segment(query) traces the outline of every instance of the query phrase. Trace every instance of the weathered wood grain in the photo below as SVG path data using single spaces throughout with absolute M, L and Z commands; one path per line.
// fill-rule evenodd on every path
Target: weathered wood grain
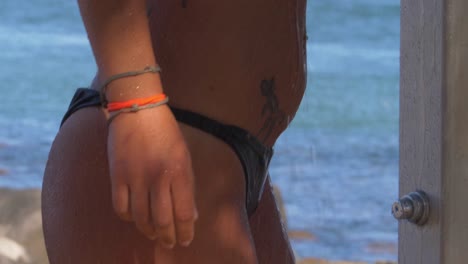
M 443 182 L 442 239 L 442 259 L 443 264 L 467 263 L 468 257 L 468 140 L 468 19 L 467 15 L 468 7 L 468 0 L 449 0 L 446 2 L 445 33 L 446 66 L 445 73 L 445 99 L 443 140 L 444 144 L 443 153 Z
M 401 80 L 400 115 L 400 195 L 419 189 L 426 191 L 430 195 L 432 211 L 429 223 L 423 227 L 419 227 L 401 221 L 399 231 L 399 263 L 404 264 L 436 263 L 445 264 L 465 263 L 468 258 L 468 205 L 468 15 L 468 0 L 401 0 Z
M 440 264 L 442 252 L 440 247 L 441 241 L 440 201 L 442 192 L 442 132 L 444 85 L 444 0 L 401 0 L 401 37 L 400 82 L 400 196 L 419 189 L 424 190 L 429 196 L 432 209 L 429 221 L 425 226 L 420 227 L 401 220 L 399 227 L 399 264 Z

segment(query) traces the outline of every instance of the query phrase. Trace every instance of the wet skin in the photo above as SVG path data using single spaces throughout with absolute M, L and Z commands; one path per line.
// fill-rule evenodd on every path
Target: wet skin
M 271 146 L 292 119 L 302 98 L 305 87 L 305 0 L 292 0 L 278 2 L 274 4 L 266 0 L 243 0 L 232 2 L 211 0 L 199 1 L 177 1 L 163 0 L 150 3 L 149 17 L 154 49 L 159 63 L 163 69 L 162 79 L 164 88 L 174 106 L 192 110 L 219 120 L 245 128 Z
M 177 246 L 172 250 L 163 249 L 140 234 L 133 224 L 121 220 L 113 213 L 106 150 L 107 125 L 105 111 L 96 107 L 79 110 L 62 127 L 52 147 L 43 183 L 43 213 L 45 238 L 51 263 L 279 263 L 294 263 L 288 240 L 281 225 L 275 202 L 268 183 L 256 213 L 249 218 L 245 211 L 245 185 L 242 167 L 236 155 L 225 143 L 199 130 L 179 124 L 191 154 L 196 183 L 196 199 L 200 217 L 196 223 L 195 239 L 190 247 L 184 248 Z M 197 2 L 188 0 L 177 1 L 159 0 L 149 4 L 149 15 L 155 53 L 163 71 L 161 76 L 165 93 L 169 96 L 171 104 L 246 129 L 267 145 L 272 146 L 291 120 L 297 110 L 305 88 L 305 1 L 282 1 L 278 2 L 242 0 L 229 2 L 210 0 Z

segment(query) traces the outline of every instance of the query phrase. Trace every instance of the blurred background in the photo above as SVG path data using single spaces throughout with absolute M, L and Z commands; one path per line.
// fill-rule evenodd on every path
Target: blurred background
M 400 8 L 398 0 L 309 0 L 307 9 L 308 53 L 308 86 L 298 114 L 288 130 L 278 141 L 270 172 L 283 197 L 289 230 L 297 235 L 292 235 L 292 245 L 298 256 L 337 260 L 372 261 L 397 259 L 397 223 L 391 216 L 390 205 L 398 195 L 398 111 L 399 81 L 399 20 Z M 76 88 L 88 86 L 95 72 L 94 61 L 75 1 L 41 0 L 18 1 L 12 0 L 0 0 L 0 92 L 2 100 L 0 104 L 0 264 L 2 254 L 7 254 L 27 262 L 28 257 L 33 263 L 46 263 L 30 257 L 42 250 L 40 238 L 30 236 L 40 234 L 39 192 L 48 152 L 59 126 L 60 121 Z M 26 247 L 27 252 L 21 253 L 21 247 Z

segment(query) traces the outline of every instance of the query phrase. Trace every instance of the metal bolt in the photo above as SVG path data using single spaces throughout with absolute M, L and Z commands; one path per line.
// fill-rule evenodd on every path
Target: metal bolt
M 395 218 L 399 220 L 407 220 L 418 225 L 423 225 L 427 222 L 429 215 L 430 208 L 429 205 L 429 201 L 426 194 L 422 191 L 417 191 L 404 196 L 399 200 L 395 202 L 392 206 L 392 213 Z

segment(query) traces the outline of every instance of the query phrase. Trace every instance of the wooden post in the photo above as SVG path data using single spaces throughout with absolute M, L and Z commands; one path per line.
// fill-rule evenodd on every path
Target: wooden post
M 401 0 L 401 48 L 400 115 L 400 196 L 416 190 L 422 190 L 429 194 L 432 212 L 428 223 L 421 227 L 402 221 L 399 227 L 399 264 L 451 264 L 466 263 L 468 255 L 468 69 L 468 0 Z
M 445 48 L 446 52 L 445 67 L 445 104 L 443 116 L 444 122 L 443 139 L 444 145 L 442 190 L 444 194 L 442 212 L 442 239 L 443 263 L 468 263 L 468 257 L 468 19 L 467 15 L 468 9 L 468 0 L 451 0 L 446 3 L 445 36 Z

